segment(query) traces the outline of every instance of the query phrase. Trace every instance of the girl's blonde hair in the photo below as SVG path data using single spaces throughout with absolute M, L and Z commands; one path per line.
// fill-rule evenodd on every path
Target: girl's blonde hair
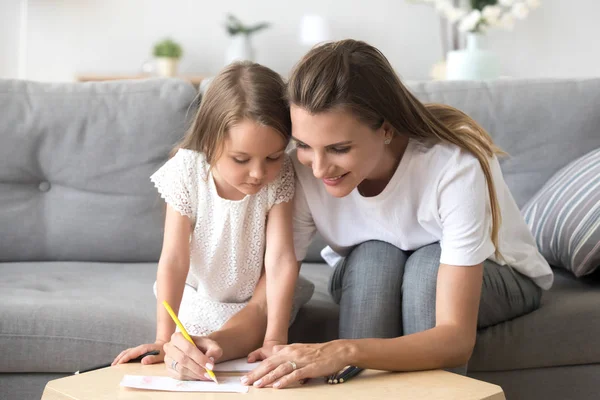
M 220 156 L 227 133 L 231 127 L 245 119 L 249 119 L 265 126 L 271 127 L 281 134 L 287 144 L 291 137 L 291 124 L 289 108 L 289 104 L 286 99 L 286 86 L 280 75 L 268 68 L 259 64 L 245 61 L 233 63 L 224 68 L 212 81 L 202 98 L 201 103 L 190 127 L 182 140 L 173 150 L 172 155 L 180 148 L 189 149 L 204 153 L 209 165 L 213 165 Z
M 347 110 L 373 129 L 379 129 L 386 120 L 394 129 L 396 134 L 402 134 L 424 143 L 433 143 L 442 141 L 454 144 L 471 153 L 480 161 L 487 183 L 492 215 L 491 239 L 496 248 L 496 255 L 500 256 L 498 244 L 498 233 L 501 222 L 501 215 L 492 175 L 489 158 L 496 154 L 504 154 L 494 143 L 486 131 L 471 118 L 457 109 L 446 105 L 436 104 L 423 104 L 403 85 L 387 59 L 378 49 L 361 41 L 351 40 L 343 40 L 315 47 L 305 55 L 293 69 L 288 85 L 288 97 L 291 104 L 302 108 L 313 114 L 339 109 Z

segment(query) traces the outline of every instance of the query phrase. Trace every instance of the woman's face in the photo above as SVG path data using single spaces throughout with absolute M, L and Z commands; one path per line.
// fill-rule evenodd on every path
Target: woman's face
M 335 197 L 343 197 L 349 194 L 365 179 L 375 179 L 386 172 L 381 170 L 385 152 L 386 131 L 384 127 L 374 130 L 346 111 L 339 110 L 313 114 L 300 107 L 291 105 L 292 134 L 297 146 L 297 153 L 299 161 L 304 165 L 311 168 L 315 177 L 321 180 L 330 194 Z

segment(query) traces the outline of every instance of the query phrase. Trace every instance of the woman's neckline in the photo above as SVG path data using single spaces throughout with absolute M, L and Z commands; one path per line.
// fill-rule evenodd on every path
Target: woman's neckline
M 358 186 L 350 193 L 355 197 L 362 201 L 371 202 L 377 202 L 377 203 L 388 196 L 390 192 L 392 192 L 395 187 L 397 183 L 401 178 L 405 171 L 412 155 L 413 140 L 409 139 L 403 154 L 392 176 L 389 181 L 386 185 L 381 192 L 376 195 L 372 196 L 364 196 L 360 193 Z

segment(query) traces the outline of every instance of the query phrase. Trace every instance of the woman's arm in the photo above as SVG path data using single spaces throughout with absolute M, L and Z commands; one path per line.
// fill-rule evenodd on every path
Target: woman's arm
M 266 243 L 265 262 L 268 318 L 266 335 L 264 339 L 264 343 L 281 344 L 286 344 L 288 339 L 288 329 L 294 292 L 299 270 L 295 255 L 293 239 L 292 216 L 293 206 L 292 202 L 283 202 L 273 206 L 268 215 L 266 234 Z
M 279 382 L 276 387 L 282 388 L 302 379 L 325 376 L 336 372 L 348 364 L 364 368 L 395 371 L 423 370 L 454 367 L 465 364 L 469 359 L 475 345 L 477 319 L 483 272 L 482 264 L 471 266 L 454 266 L 441 264 L 438 273 L 436 295 L 436 326 L 428 330 L 401 337 L 389 339 L 371 339 L 337 340 L 320 344 L 295 344 L 276 349 L 276 353 L 263 362 L 252 372 L 246 375 L 245 383 L 261 387 Z M 297 369 L 293 370 L 289 361 L 296 363 Z

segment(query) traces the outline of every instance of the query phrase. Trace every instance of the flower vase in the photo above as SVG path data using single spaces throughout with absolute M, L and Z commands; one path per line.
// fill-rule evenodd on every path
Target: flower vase
M 254 61 L 254 50 L 251 44 L 249 35 L 243 34 L 237 34 L 232 37 L 230 44 L 226 52 L 225 65 L 229 64 L 236 61 L 241 61 L 245 60 Z
M 482 37 L 480 34 L 472 33 L 467 33 L 466 49 L 447 52 L 446 79 L 451 80 L 489 80 L 498 78 L 500 74 L 500 68 L 498 59 L 494 53 L 490 51 L 482 49 L 481 45 Z

